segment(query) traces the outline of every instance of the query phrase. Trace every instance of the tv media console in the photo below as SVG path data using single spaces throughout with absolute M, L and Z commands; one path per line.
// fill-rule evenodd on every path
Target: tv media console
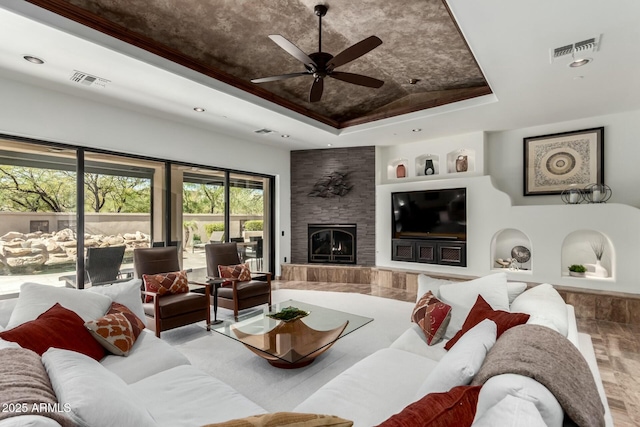
M 466 242 L 455 240 L 447 240 L 403 239 L 392 239 L 392 260 L 399 261 L 466 267 Z

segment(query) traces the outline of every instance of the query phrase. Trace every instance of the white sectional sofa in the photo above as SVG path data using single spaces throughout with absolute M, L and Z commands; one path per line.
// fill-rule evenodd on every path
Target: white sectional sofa
M 237 392 L 233 388 L 192 366 L 179 351 L 144 330 L 127 357 L 108 355 L 98 363 L 83 356 L 76 357 L 63 350 L 50 350 L 42 356 L 53 383 L 61 382 L 68 387 L 54 387 L 59 400 L 72 406 L 74 420 L 81 425 L 99 426 L 120 425 L 197 426 L 266 413 L 264 409 Z M 377 351 L 338 375 L 296 407 L 295 412 L 330 414 L 354 421 L 354 426 L 367 427 L 376 426 L 422 397 L 421 390 L 425 390 L 425 378 L 449 370 L 454 348 L 459 353 L 478 353 L 464 341 L 469 331 L 449 353 L 443 348 L 446 339 L 433 346 L 427 345 L 424 333 L 414 324 L 388 348 Z M 526 425 L 557 425 L 559 405 L 556 400 L 525 381 L 516 383 L 498 402 L 495 396 L 481 390 L 478 409 L 485 413 L 500 407 L 519 412 L 523 402 L 535 410 L 533 420 L 543 420 L 543 424 L 530 423 Z M 573 308 L 563 304 L 565 318 L 561 319 L 549 308 L 554 305 L 542 303 L 546 308 L 531 316 L 530 322 L 546 325 L 556 329 L 567 326 L 566 336 L 580 351 L 588 363 L 605 410 L 604 419 L 607 426 L 613 425 L 589 335 L 578 333 Z M 121 284 L 102 291 L 114 301 L 134 306 L 137 284 Z M 0 421 L 0 427 L 17 426 L 59 426 L 54 420 L 35 415 L 24 415 Z M 16 299 L 0 301 L 0 331 L 9 324 L 17 303 Z M 419 297 L 428 289 L 435 290 L 446 283 L 421 276 Z M 117 410 L 103 403 L 110 401 L 123 403 Z M 474 425 L 490 425 L 480 415 Z M 509 303 L 515 302 L 516 293 L 509 296 Z M 73 375 L 82 371 L 87 375 Z

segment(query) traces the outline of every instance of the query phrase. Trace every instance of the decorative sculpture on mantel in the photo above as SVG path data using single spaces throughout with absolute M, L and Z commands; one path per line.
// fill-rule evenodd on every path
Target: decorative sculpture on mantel
M 346 195 L 350 191 L 353 186 L 348 181 L 348 176 L 349 172 L 332 172 L 324 176 L 316 182 L 311 192 L 309 192 L 308 196 L 313 197 L 320 197 L 324 198 L 337 196 L 341 197 Z

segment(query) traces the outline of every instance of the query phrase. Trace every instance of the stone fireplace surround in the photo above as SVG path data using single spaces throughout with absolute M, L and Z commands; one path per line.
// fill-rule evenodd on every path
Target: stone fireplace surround
M 375 229 L 376 195 L 375 173 L 376 155 L 374 146 L 316 150 L 291 151 L 291 259 L 286 262 L 301 264 L 309 263 L 308 224 L 354 224 L 357 228 L 355 263 L 365 266 L 375 266 Z M 324 197 L 314 197 L 310 194 L 318 180 L 335 172 L 345 173 L 350 190 L 344 196 Z

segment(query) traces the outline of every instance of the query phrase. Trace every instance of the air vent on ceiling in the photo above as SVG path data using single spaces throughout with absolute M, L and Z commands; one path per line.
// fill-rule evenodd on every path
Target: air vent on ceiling
M 104 88 L 110 81 L 106 79 L 80 71 L 75 70 L 70 79 L 70 80 L 74 82 L 82 84 L 86 86 L 98 86 Z
M 255 133 L 263 135 L 266 134 L 272 133 L 275 131 L 266 128 L 262 128 L 264 129 L 261 129 L 254 131 Z
M 584 55 L 587 53 L 597 52 L 599 48 L 602 35 L 597 36 L 555 48 L 551 48 L 549 51 L 550 55 L 550 62 L 552 63 L 560 59 L 565 59 L 568 57 L 575 57 Z

